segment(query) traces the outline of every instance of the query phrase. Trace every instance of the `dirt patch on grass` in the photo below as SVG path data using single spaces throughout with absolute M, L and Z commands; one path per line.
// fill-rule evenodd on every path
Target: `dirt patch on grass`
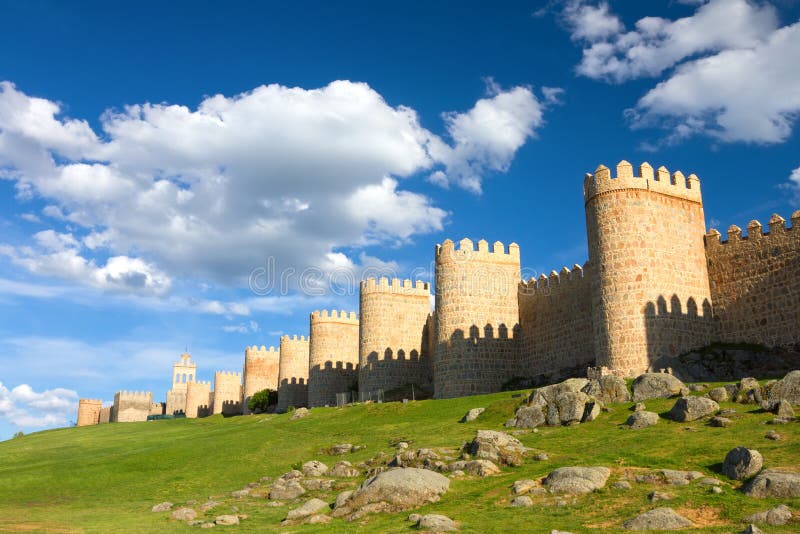
M 42 532 L 56 534 L 71 534 L 83 532 L 83 530 L 68 527 L 57 523 L 43 522 L 28 522 L 24 523 L 0 523 L 0 529 L 4 532 Z
M 695 508 L 677 508 L 676 512 L 694 523 L 696 527 L 708 527 L 723 526 L 731 524 L 729 521 L 719 518 L 722 508 L 709 506 L 702 506 Z

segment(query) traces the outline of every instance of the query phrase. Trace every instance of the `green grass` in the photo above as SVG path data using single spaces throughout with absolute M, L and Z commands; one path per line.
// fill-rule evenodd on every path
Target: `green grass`
M 307 460 L 319 459 L 331 466 L 340 458 L 324 455 L 323 449 L 340 442 L 367 445 L 367 449 L 342 457 L 354 463 L 369 459 L 381 451 L 392 454 L 395 440 L 413 440 L 412 447 L 457 447 L 474 436 L 476 429 L 501 429 L 520 401 L 507 392 L 486 396 L 313 410 L 305 420 L 289 421 L 289 415 L 261 415 L 227 418 L 189 419 L 106 425 L 45 431 L 0 443 L 0 531 L 103 532 L 182 532 L 192 528 L 170 520 L 168 513 L 150 513 L 151 505 L 167 500 L 177 504 L 196 499 L 200 504 L 213 495 L 226 503 L 206 516 L 210 519 L 234 506 L 249 517 L 238 527 L 217 527 L 248 531 L 313 532 L 413 532 L 406 513 L 372 515 L 351 523 L 336 518 L 329 525 L 281 527 L 279 523 L 296 504 L 273 508 L 260 498 L 231 499 L 228 494 L 263 476 L 275 477 Z M 443 513 L 459 521 L 463 532 L 547 532 L 551 529 L 602 532 L 617 530 L 623 520 L 660 505 L 670 506 L 703 524 L 703 532 L 736 532 L 743 528 L 740 518 L 776 505 L 778 501 L 749 499 L 731 485 L 717 496 L 701 485 L 659 487 L 635 483 L 629 492 L 610 487 L 629 468 L 664 468 L 698 470 L 730 483 L 717 470 L 727 451 L 741 444 L 761 451 L 767 467 L 800 465 L 800 424 L 765 426 L 772 414 L 757 413 L 755 406 L 724 404 L 739 411 L 733 428 L 712 428 L 704 422 L 677 423 L 662 419 L 656 426 L 636 432 L 619 428 L 630 413 L 627 405 L 613 405 L 594 422 L 572 427 L 543 428 L 519 437 L 525 445 L 549 454 L 549 462 L 528 461 L 519 468 L 504 468 L 500 477 L 455 479 L 441 501 L 417 511 Z M 517 479 L 543 477 L 555 467 L 567 465 L 606 465 L 614 470 L 607 487 L 591 495 L 566 499 L 568 504 L 559 506 L 555 496 L 534 497 L 535 506 L 525 509 L 509 508 L 510 486 Z M 674 494 L 675 500 L 654 505 L 645 496 L 654 489 Z M 326 494 L 308 492 L 299 502 L 316 495 L 331 502 L 337 492 L 361 481 L 341 481 L 337 490 Z M 477 422 L 457 423 L 468 408 L 487 407 Z M 674 400 L 647 401 L 648 410 L 667 412 Z M 772 428 L 785 437 L 776 443 L 763 437 Z M 800 498 L 785 503 L 800 510 Z

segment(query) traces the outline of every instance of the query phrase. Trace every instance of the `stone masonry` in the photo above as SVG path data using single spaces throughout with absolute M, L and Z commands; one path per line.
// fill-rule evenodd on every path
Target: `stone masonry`
M 85 426 L 98 424 L 100 421 L 100 413 L 102 409 L 102 400 L 88 399 L 79 399 L 79 403 L 77 421 L 77 426 Z
M 114 422 L 133 422 L 146 421 L 152 406 L 152 392 L 138 392 L 120 391 L 115 394 L 111 421 Z
M 430 285 L 421 281 L 402 280 L 382 278 L 378 280 L 372 279 L 361 281 L 360 291 L 359 375 L 358 379 L 359 391 L 364 392 L 386 391 L 410 384 L 432 393 L 432 361 L 429 345 L 428 319 L 430 315 Z
M 280 356 L 278 398 L 277 410 L 281 412 L 285 411 L 290 407 L 306 407 L 308 403 L 308 390 L 307 386 L 309 367 L 309 340 L 304 336 L 290 336 L 286 335 L 281 338 L 280 347 Z
M 262 390 L 269 389 L 278 392 L 278 379 L 280 352 L 272 346 L 268 349 L 262 345 L 259 349 L 256 345 L 246 348 L 245 353 L 243 399 L 242 409 L 245 414 L 249 413 L 248 404 L 252 395 Z
M 214 381 L 213 414 L 233 415 L 242 413 L 242 374 L 237 372 L 223 371 L 216 371 L 214 377 Z
M 308 407 L 336 406 L 336 394 L 349 392 L 358 381 L 359 345 L 359 321 L 355 312 L 342 312 L 322 310 L 313 312 L 310 317 L 309 365 L 308 374 Z

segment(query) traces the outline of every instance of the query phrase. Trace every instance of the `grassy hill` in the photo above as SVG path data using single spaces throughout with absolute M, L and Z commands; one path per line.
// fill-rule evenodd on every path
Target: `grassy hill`
M 263 498 L 232 499 L 229 493 L 265 476 L 275 477 L 308 460 L 319 459 L 331 466 L 341 458 L 358 464 L 382 451 L 393 456 L 397 440 L 412 441 L 411 447 L 457 447 L 474 437 L 476 429 L 501 429 L 521 400 L 508 392 L 477 397 L 316 409 L 305 419 L 291 421 L 288 414 L 116 424 L 45 431 L 0 443 L 0 531 L 97 532 L 157 532 L 186 531 L 193 528 L 169 519 L 169 513 L 151 513 L 150 508 L 161 501 L 202 503 L 211 496 L 226 503 L 206 516 L 211 518 L 235 506 L 249 517 L 238 526 L 216 528 L 244 531 L 317 532 L 413 532 L 406 513 L 372 515 L 352 523 L 337 519 L 326 525 L 279 526 L 287 511 L 299 504 L 271 508 Z M 738 411 L 733 428 L 712 428 L 705 422 L 677 423 L 663 419 L 656 426 L 634 432 L 620 427 L 629 415 L 630 404 L 613 405 L 594 422 L 570 427 L 544 427 L 517 437 L 527 446 L 550 455 L 547 461 L 528 460 L 519 468 L 504 468 L 501 476 L 455 479 L 441 501 L 417 511 L 443 513 L 459 521 L 463 532 L 548 532 L 553 529 L 581 532 L 617 531 L 622 521 L 659 505 L 669 505 L 709 532 L 739 532 L 742 517 L 774 506 L 779 502 L 746 497 L 718 471 L 727 451 L 741 444 L 761 451 L 767 467 L 800 465 L 800 424 L 764 426 L 773 415 L 758 412 L 754 405 L 723 404 Z M 605 489 L 582 497 L 534 496 L 535 505 L 529 509 L 508 507 L 514 480 L 545 477 L 553 468 L 568 465 L 604 465 L 614 470 Z M 632 490 L 613 489 L 613 482 L 639 468 L 695 469 L 726 482 L 721 494 L 712 494 L 708 487 L 697 484 L 679 487 L 632 483 Z M 324 449 L 341 442 L 368 446 L 363 450 L 341 457 L 326 456 Z M 331 503 L 338 492 L 360 482 L 363 478 L 341 481 L 336 491 L 326 493 L 308 492 L 299 502 L 317 495 Z M 671 493 L 675 498 L 667 503 L 650 504 L 646 495 L 654 489 Z M 464 424 L 457 422 L 469 408 L 485 406 L 486 410 L 478 420 Z M 675 402 L 671 400 L 647 401 L 648 410 L 664 413 Z M 764 437 L 769 428 L 780 432 L 784 439 L 774 442 Z M 785 503 L 800 511 L 800 499 Z M 772 527 L 770 532 L 791 531 L 791 527 Z

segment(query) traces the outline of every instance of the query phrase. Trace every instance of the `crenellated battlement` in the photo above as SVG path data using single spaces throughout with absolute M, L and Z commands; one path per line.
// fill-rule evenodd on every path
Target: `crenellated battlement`
M 694 202 L 702 203 L 699 178 L 694 174 L 690 174 L 687 178 L 680 170 L 671 174 L 663 165 L 656 170 L 646 161 L 639 166 L 638 175 L 634 174 L 632 165 L 623 159 L 616 165 L 616 175 L 613 176 L 610 169 L 604 165 L 598 166 L 594 173 L 587 173 L 584 180 L 584 201 L 588 202 L 595 197 L 612 191 L 633 190 L 645 190 Z
M 231 371 L 216 371 L 215 374 L 215 379 L 218 377 L 222 377 L 237 378 L 241 379 L 242 375 L 242 373 L 241 372 Z
M 800 225 L 800 210 L 793 212 L 791 219 L 791 226 L 787 227 L 786 219 L 777 214 L 773 214 L 768 223 L 768 229 L 765 230 L 761 222 L 757 220 L 751 220 L 746 227 L 747 231 L 746 236 L 738 225 L 731 225 L 726 232 L 726 239 L 722 241 L 722 236 L 720 232 L 713 228 L 708 231 L 705 236 L 705 244 L 707 249 L 711 250 L 715 247 L 722 246 L 734 246 L 740 243 L 752 243 L 775 236 L 783 236 L 789 233 L 800 239 L 800 231 L 795 231 Z
M 87 399 L 81 398 L 83 399 L 79 399 L 79 404 L 90 404 L 94 405 L 95 404 L 102 405 L 103 400 L 99 399 Z
M 485 240 L 478 241 L 476 250 L 474 242 L 471 239 L 465 238 L 459 241 L 458 246 L 451 240 L 447 239 L 440 244 L 436 244 L 436 262 L 463 261 L 472 261 L 496 263 L 519 263 L 520 256 L 519 251 L 519 246 L 515 243 L 509 244 L 507 249 L 502 242 L 496 241 L 492 246 L 490 251 L 489 243 Z
M 152 392 L 146 391 L 131 391 L 124 390 L 116 392 L 115 396 L 115 400 L 119 399 L 120 400 L 138 401 L 143 400 L 148 400 L 152 398 Z
M 211 382 L 209 381 L 198 381 L 190 383 L 194 386 L 201 387 L 211 387 Z
M 309 341 L 305 335 L 299 335 L 299 336 L 295 334 L 296 335 L 284 335 L 280 338 L 282 343 L 283 342 L 307 342 Z
M 564 266 L 559 273 L 554 270 L 548 275 L 542 274 L 537 278 L 532 277 L 528 281 L 522 280 L 519 285 L 520 294 L 531 295 L 549 295 L 561 289 L 571 288 L 589 282 L 589 265 L 587 261 L 583 266 L 574 263 L 572 270 Z
M 360 290 L 362 294 L 377 293 L 393 293 L 409 295 L 430 296 L 430 284 L 419 280 L 413 282 L 409 279 L 401 280 L 397 278 L 389 279 L 384 276 L 379 279 L 371 278 L 360 281 Z
M 358 316 L 355 312 L 352 311 L 348 312 L 344 310 L 339 311 L 335 310 L 323 310 L 319 311 L 315 311 L 310 314 L 310 320 L 312 324 L 327 322 L 343 323 L 357 325 L 359 321 Z
M 251 347 L 246 347 L 245 352 L 245 357 L 261 357 L 277 353 L 280 351 L 273 346 L 268 348 L 263 345 L 259 347 L 255 345 Z

